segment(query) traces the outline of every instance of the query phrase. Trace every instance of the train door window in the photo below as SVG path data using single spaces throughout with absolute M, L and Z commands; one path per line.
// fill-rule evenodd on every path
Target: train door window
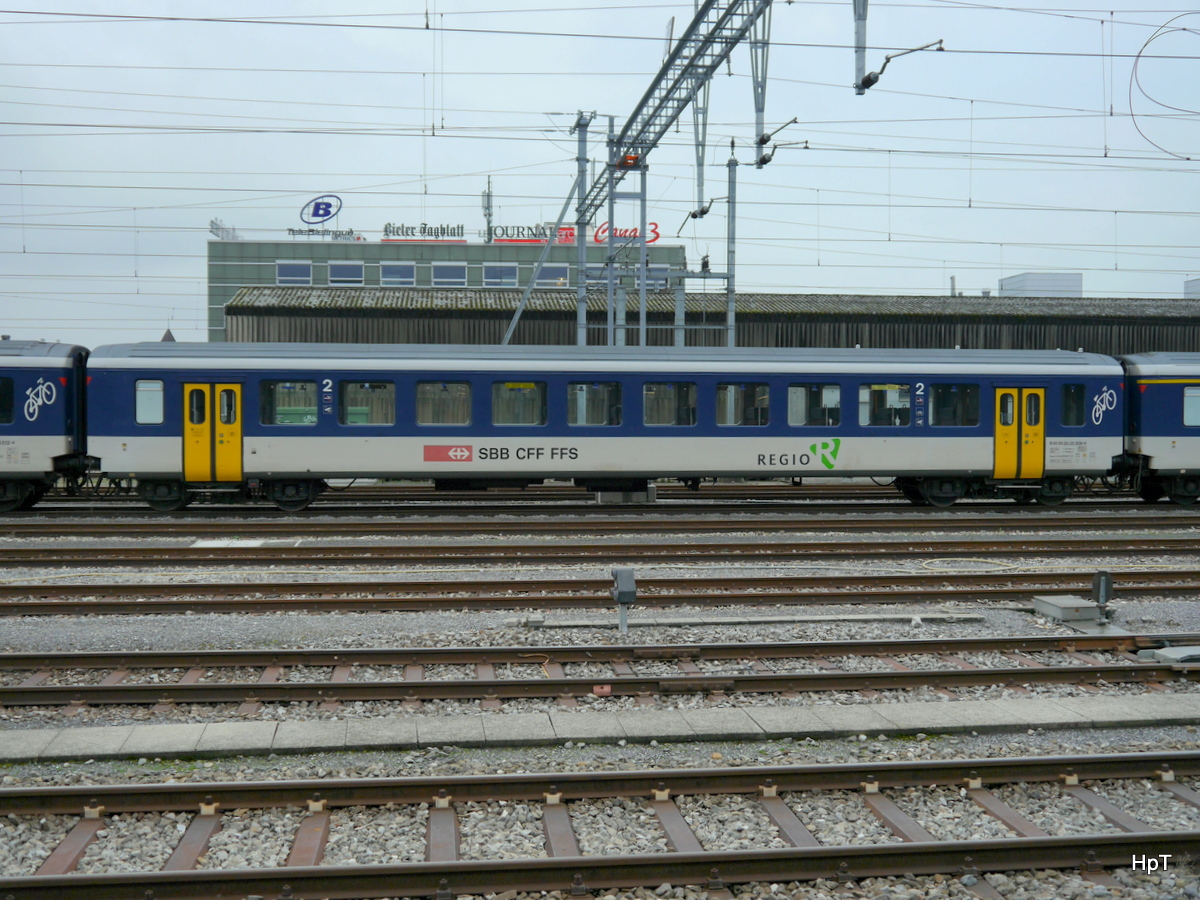
M 1183 425 L 1187 426 L 1200 426 L 1200 387 L 1193 387 L 1184 387 Z
M 788 425 L 793 426 L 818 426 L 832 427 L 840 424 L 840 386 L 836 384 L 794 384 L 788 386 Z
M 161 425 L 164 421 L 164 389 L 163 382 L 158 380 L 140 380 L 135 382 L 135 424 Z
M 432 272 L 432 287 L 465 287 L 467 283 L 467 267 L 463 265 L 435 265 L 431 266 Z
M 666 383 L 645 383 L 643 387 L 643 423 L 649 426 L 694 426 L 697 421 L 697 387 L 695 383 L 687 382 L 670 382 Z
M 621 424 L 622 415 L 621 404 L 621 385 L 617 382 L 574 382 L 568 384 L 568 400 L 567 420 L 569 425 L 583 425 L 616 426 Z
M 312 262 L 286 261 L 276 261 L 276 285 L 312 285 Z
M 393 425 L 395 421 L 395 385 L 391 382 L 340 381 L 339 388 L 338 422 L 344 425 Z
M 260 384 L 261 412 L 261 423 L 265 425 L 314 425 L 317 421 L 317 383 L 312 381 L 265 381 Z
M 930 425 L 937 426 L 972 427 L 980 424 L 980 387 L 974 384 L 936 384 L 931 386 Z
M 717 425 L 767 425 L 769 420 L 769 389 L 766 383 L 726 383 L 717 385 L 716 404 Z
M 567 287 L 569 283 L 569 267 L 565 265 L 548 265 L 543 267 L 536 283 L 537 287 Z
M 1085 425 L 1085 405 L 1086 399 L 1085 384 L 1064 384 L 1062 390 L 1061 425 L 1071 427 L 1076 427 Z
M 339 263 L 329 262 L 328 267 L 328 283 L 332 286 L 357 286 L 364 284 L 364 263 Z
M 415 264 L 380 264 L 380 282 L 382 286 L 416 286 Z
M 483 265 L 483 287 L 512 288 L 517 286 L 517 265 Z
M 999 421 L 1001 426 L 1013 426 L 1015 419 L 1014 405 L 1015 401 L 1014 395 L 1008 392 L 1001 394 L 1000 398 Z
M 546 382 L 494 382 L 492 392 L 492 420 L 494 425 L 545 425 L 547 421 Z
M 416 386 L 416 422 L 421 425 L 469 425 L 471 421 L 471 384 L 467 382 L 418 382 Z
M 910 422 L 910 384 L 864 384 L 859 387 L 859 424 L 863 426 L 882 426 L 897 427 L 908 426 Z
M 219 391 L 218 406 L 219 423 L 228 425 L 237 423 L 237 392 L 232 389 L 223 389 Z
M 0 377 L 0 424 L 10 424 L 13 422 L 14 399 L 14 382 L 12 378 L 8 377 Z
M 1041 395 L 1032 392 L 1026 395 L 1025 414 L 1025 424 L 1028 426 L 1038 426 L 1041 422 Z
M 206 420 L 206 405 L 207 396 L 204 390 L 198 388 L 194 388 L 189 391 L 188 398 L 188 415 L 189 423 L 195 425 L 205 424 Z

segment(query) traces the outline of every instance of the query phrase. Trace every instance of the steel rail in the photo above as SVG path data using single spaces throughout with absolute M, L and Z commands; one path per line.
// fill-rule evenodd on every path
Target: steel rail
M 449 858 L 431 862 L 364 866 L 317 866 L 325 841 L 304 839 L 308 864 L 256 870 L 196 871 L 193 867 L 204 846 L 194 847 L 189 866 L 183 870 L 96 875 L 76 873 L 1 878 L 0 891 L 15 900 L 53 896 L 67 900 L 124 900 L 151 896 L 166 900 L 258 895 L 357 898 L 402 894 L 441 897 L 501 890 L 555 890 L 577 895 L 593 889 L 658 884 L 664 881 L 705 885 L 712 893 L 738 882 L 834 879 L 838 881 L 903 873 L 959 875 L 1027 868 L 1076 868 L 1097 874 L 1102 866 L 1126 865 L 1133 854 L 1182 856 L 1200 850 L 1200 832 L 1158 832 L 962 841 L 933 841 L 853 847 L 796 846 L 803 829 L 780 828 L 791 849 L 704 852 L 687 825 L 667 835 L 676 853 L 616 857 L 585 857 L 552 830 L 572 827 L 568 814 L 545 817 L 548 858 L 499 861 L 458 861 L 456 829 L 449 833 Z M 1194 777 L 1200 766 L 1195 752 L 1067 757 L 605 773 L 397 779 L 317 780 L 284 783 L 102 786 L 0 789 L 0 814 L 30 815 L 73 814 L 93 823 L 78 844 L 92 840 L 109 814 L 170 810 L 199 811 L 192 821 L 208 834 L 218 829 L 222 810 L 307 805 L 312 819 L 342 806 L 427 803 L 456 817 L 451 804 L 471 800 L 524 799 L 559 808 L 570 800 L 618 796 L 649 798 L 653 809 L 675 809 L 673 796 L 704 793 L 754 794 L 765 808 L 777 808 L 778 792 L 829 789 L 875 792 L 891 787 L 941 785 L 987 794 L 985 785 L 1035 781 L 1077 782 L 1082 779 L 1149 778 L 1187 803 L 1197 804 L 1196 793 L 1175 785 L 1178 776 Z M 1017 814 L 990 794 L 982 808 L 1006 822 Z M 432 826 L 427 839 L 431 848 L 435 839 Z M 695 850 L 678 852 L 684 842 Z
M 1168 514 L 1140 512 L 1115 518 L 1098 520 L 1095 512 L 1073 510 L 1049 515 L 1014 514 L 985 518 L 890 515 L 886 517 L 806 516 L 801 519 L 764 516 L 760 509 L 753 520 L 731 519 L 726 509 L 719 518 L 713 515 L 685 519 L 669 516 L 656 521 L 648 516 L 609 515 L 516 521 L 483 517 L 450 521 L 414 517 L 327 522 L 308 518 L 245 522 L 214 519 L 184 521 L 149 517 L 142 521 L 35 521 L 24 519 L 4 523 L 7 537 L 136 537 L 159 538 L 177 536 L 303 537 L 330 533 L 342 536 L 397 535 L 444 536 L 485 533 L 496 535 L 551 534 L 555 535 L 596 534 L 724 533 L 749 530 L 758 533 L 910 532 L 922 529 L 972 531 L 1030 529 L 1053 531 L 1103 528 L 1111 530 L 1141 529 L 1158 530 L 1200 528 L 1200 515 L 1186 511 Z
M 266 547 L 6 548 L 0 551 L 0 567 L 38 567 L 157 565 L 277 565 L 283 563 L 311 565 L 359 565 L 531 563 L 599 562 L 606 565 L 621 562 L 711 562 L 729 560 L 860 560 L 873 557 L 908 558 L 954 555 L 965 556 L 1024 553 L 1048 556 L 1079 554 L 1104 554 L 1110 558 L 1134 555 L 1200 555 L 1200 538 L 1148 538 L 1126 537 L 1029 539 L 1017 537 L 1006 540 L 925 539 L 905 541 L 799 541 L 643 544 L 602 543 L 598 544 L 492 545 L 438 544 L 419 546 L 331 546 L 317 547 L 271 546 Z
M 329 611 L 529 610 L 600 609 L 612 608 L 611 579 L 522 579 L 454 581 L 366 581 L 181 583 L 175 582 L 96 584 L 0 583 L 0 616 L 174 614 L 202 612 L 253 613 L 282 610 Z M 1015 574 L 991 573 L 866 576 L 741 576 L 681 578 L 639 578 L 638 608 L 750 606 L 819 606 L 833 604 L 923 604 L 939 602 L 1024 602 L 1036 594 L 1059 595 L 1090 590 L 1094 572 Z M 1200 578 L 1192 571 L 1156 571 L 1112 572 L 1122 599 L 1165 596 L 1195 598 L 1200 591 Z

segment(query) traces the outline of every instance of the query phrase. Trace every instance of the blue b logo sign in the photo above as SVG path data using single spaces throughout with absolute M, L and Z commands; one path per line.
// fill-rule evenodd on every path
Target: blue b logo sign
M 310 224 L 319 224 L 337 215 L 342 205 L 340 198 L 334 195 L 325 195 L 309 201 L 302 209 L 300 216 L 303 222 Z

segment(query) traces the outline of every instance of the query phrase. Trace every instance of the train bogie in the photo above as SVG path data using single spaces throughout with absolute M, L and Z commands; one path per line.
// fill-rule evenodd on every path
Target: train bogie
M 81 347 L 46 342 L 0 340 L 0 512 L 31 508 L 62 475 L 75 480 L 82 474 L 85 448 L 82 402 L 82 384 L 87 351 Z

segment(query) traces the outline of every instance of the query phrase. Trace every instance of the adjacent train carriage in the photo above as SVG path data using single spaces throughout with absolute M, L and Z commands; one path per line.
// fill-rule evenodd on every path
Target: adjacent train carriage
M 546 478 L 570 479 L 592 490 L 639 490 L 652 478 L 673 477 L 689 482 L 716 477 L 801 479 L 806 476 L 890 476 L 913 501 L 947 505 L 962 497 L 1004 495 L 1053 505 L 1069 496 L 1076 476 L 1104 476 L 1122 451 L 1123 371 L 1115 359 L 1093 354 L 1037 351 L 727 350 L 590 348 L 381 346 L 157 343 L 98 347 L 90 359 L 91 453 L 111 478 L 134 477 L 144 498 L 158 509 L 180 508 L 197 496 L 269 499 L 283 508 L 301 509 L 333 478 L 371 477 L 432 479 L 440 487 L 463 488 L 532 484 Z
M 0 345 L 0 512 L 31 508 L 62 475 L 75 480 L 83 474 L 85 445 L 83 394 L 87 349 L 78 346 L 48 342 L 1 340 Z
M 1153 503 L 1165 496 L 1182 505 L 1193 505 L 1200 496 L 1200 353 L 1157 353 L 1123 356 L 1129 387 L 1129 406 L 1126 443 L 1127 463 L 1134 487 L 1145 500 Z

